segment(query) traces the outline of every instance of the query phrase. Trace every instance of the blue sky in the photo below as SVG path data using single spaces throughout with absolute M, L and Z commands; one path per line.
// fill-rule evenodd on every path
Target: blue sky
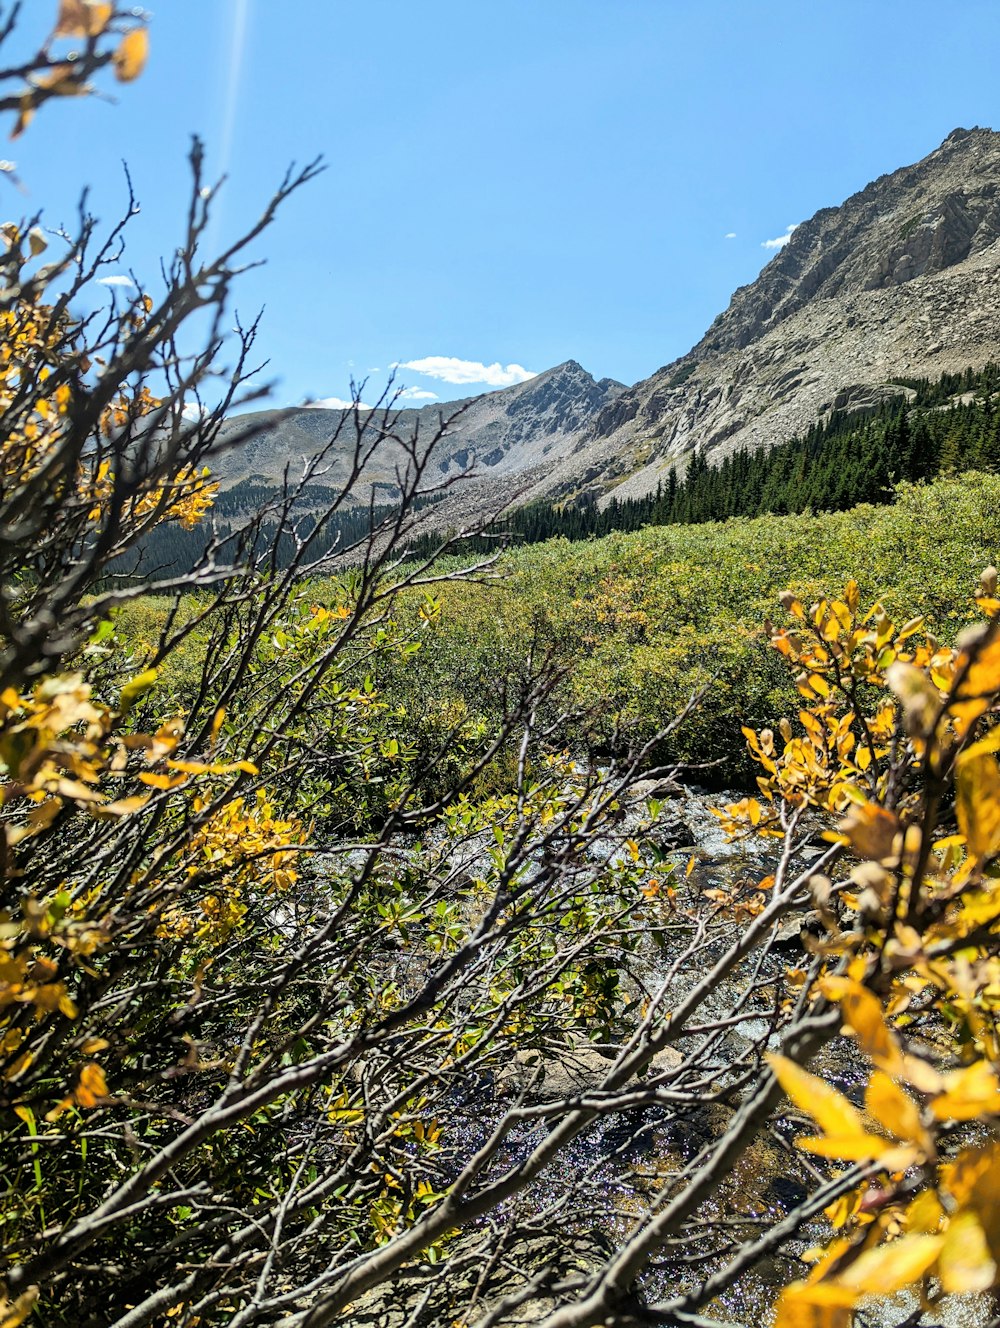
M 155 289 L 158 258 L 181 239 L 190 133 L 205 137 L 210 171 L 229 175 L 215 238 L 224 240 L 261 207 L 289 161 L 324 154 L 330 169 L 290 203 L 256 252 L 268 263 L 242 280 L 237 306 L 245 317 L 266 306 L 260 342 L 280 404 L 346 396 L 351 375 L 382 384 L 391 363 L 420 401 L 455 399 L 574 358 L 595 374 L 633 382 L 685 352 L 774 252 L 763 246 L 821 207 L 837 203 L 878 175 L 927 154 L 956 126 L 1000 126 L 1000 4 L 981 0 L 817 0 L 295 0 L 153 0 L 151 60 L 144 78 L 105 101 L 48 106 L 23 139 L 2 150 L 16 160 L 28 197 L 7 196 L 9 211 L 44 209 L 47 224 L 71 220 L 81 187 L 90 184 L 92 210 L 110 221 L 123 204 L 122 158 L 129 162 L 143 210 L 133 229 L 127 262 Z M 57 0 L 31 0 L 23 32 L 40 38 Z

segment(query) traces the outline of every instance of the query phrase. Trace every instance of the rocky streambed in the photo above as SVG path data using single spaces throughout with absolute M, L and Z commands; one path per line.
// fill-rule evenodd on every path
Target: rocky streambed
M 810 904 L 807 899 L 775 927 L 761 965 L 740 968 L 706 996 L 696 1018 L 705 1027 L 737 1010 L 739 1016 L 715 1032 L 661 1049 L 645 1076 L 670 1082 L 692 1054 L 724 1084 L 731 1077 L 731 1095 L 706 1090 L 704 1103 L 669 1109 L 656 1106 L 610 1114 L 577 1137 L 542 1178 L 516 1200 L 524 1214 L 558 1210 L 568 1187 L 580 1185 L 596 1198 L 588 1229 L 525 1237 L 499 1261 L 492 1277 L 476 1284 L 491 1237 L 487 1225 L 460 1238 L 448 1277 L 459 1301 L 472 1277 L 481 1314 L 492 1305 L 497 1325 L 539 1323 L 559 1300 L 546 1290 L 527 1296 L 532 1261 L 549 1264 L 555 1282 L 587 1274 L 624 1240 L 658 1189 L 678 1178 L 723 1135 L 763 1053 L 777 1045 L 774 992 L 788 969 L 806 963 Z M 775 842 L 756 838 L 728 841 L 713 810 L 740 795 L 673 788 L 650 826 L 646 800 L 662 792 L 656 785 L 637 785 L 614 830 L 588 847 L 595 860 L 614 861 L 627 837 L 642 835 L 688 888 L 710 898 L 713 892 L 736 894 L 743 883 L 764 879 L 775 866 Z M 523 1051 L 478 1085 L 478 1113 L 457 1112 L 470 1151 L 480 1146 L 489 1128 L 512 1102 L 539 1106 L 540 1114 L 511 1132 L 505 1162 L 511 1166 L 530 1153 L 552 1125 L 543 1108 L 599 1092 L 622 1047 L 581 1037 L 566 1044 Z M 816 1174 L 793 1140 L 811 1130 L 802 1114 L 789 1109 L 761 1133 L 697 1214 L 706 1230 L 732 1228 L 738 1244 L 780 1220 L 815 1188 Z M 720 1294 L 706 1312 L 714 1323 L 745 1326 L 768 1322 L 779 1289 L 805 1271 L 797 1255 L 831 1234 L 820 1218 Z M 422 1290 L 410 1278 L 372 1293 L 352 1309 L 348 1322 L 390 1328 L 448 1322 L 433 1269 L 425 1268 L 416 1276 Z M 659 1302 L 700 1283 L 713 1260 L 683 1259 L 676 1250 L 654 1264 L 637 1289 L 640 1298 Z M 853 1042 L 840 1038 L 827 1045 L 812 1067 L 861 1105 L 869 1073 Z M 940 1328 L 984 1328 L 992 1311 L 983 1297 L 951 1297 L 928 1323 Z M 857 1328 L 893 1328 L 918 1323 L 916 1299 L 898 1296 L 887 1303 L 863 1308 Z M 673 955 L 652 944 L 640 957 L 651 986 L 669 970 Z M 704 968 L 677 973 L 677 1001 L 704 976 Z M 798 858 L 803 869 L 824 851 L 822 840 L 806 841 Z M 759 990 L 748 1000 L 745 986 L 751 978 Z

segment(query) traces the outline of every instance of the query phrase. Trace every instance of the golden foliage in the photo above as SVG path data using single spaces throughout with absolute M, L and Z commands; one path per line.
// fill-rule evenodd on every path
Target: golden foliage
M 148 30 L 137 11 L 117 10 L 115 5 L 104 0 L 59 0 L 54 27 L 40 54 L 24 74 L 24 86 L 19 99 L 19 112 L 11 137 L 16 139 L 28 128 L 41 104 L 51 96 L 89 96 L 95 91 L 89 77 L 110 61 L 118 82 L 131 82 L 142 74 L 148 57 Z M 85 42 L 83 50 L 71 50 L 67 58 L 51 59 L 51 45 L 68 40 Z M 117 40 L 116 47 L 105 46 L 104 38 Z
M 133 81 L 143 72 L 148 56 L 148 31 L 144 28 L 136 28 L 126 33 L 114 54 L 113 62 L 117 79 L 121 82 Z
M 97 37 L 104 31 L 110 21 L 114 7 L 112 3 L 103 3 L 99 0 L 60 0 L 59 12 L 53 36 L 59 38 Z
M 813 1155 L 865 1164 L 872 1178 L 827 1211 L 840 1234 L 818 1255 L 810 1277 L 787 1288 L 778 1304 L 776 1327 L 847 1328 L 858 1300 L 914 1286 L 928 1304 L 941 1294 L 982 1291 L 1000 1284 L 1000 1145 L 994 1136 L 1000 1119 L 1000 959 L 1000 892 L 993 863 L 1000 850 L 1000 722 L 1000 604 L 985 593 L 977 601 L 990 620 L 964 634 L 954 648 L 943 648 L 916 618 L 898 628 L 878 605 L 863 615 L 853 581 L 842 597 L 806 608 L 791 594 L 782 599 L 796 626 L 772 632 L 772 643 L 797 672 L 798 689 L 808 705 L 799 713 L 800 737 L 786 719 L 780 726 L 780 745 L 772 731 L 745 731 L 752 754 L 764 772 L 758 780 L 764 803 L 746 799 L 725 809 L 722 819 L 729 832 L 779 829 L 782 809 L 813 809 L 837 822 L 827 835 L 853 862 L 838 892 L 845 915 L 824 914 L 831 932 L 816 948 L 826 964 L 814 994 L 839 1005 L 845 1028 L 872 1064 L 863 1113 L 829 1084 L 780 1055 L 769 1060 L 787 1096 L 819 1126 L 821 1133 L 797 1141 Z M 957 1033 L 963 1064 L 953 1069 L 907 1047 L 904 1034 L 915 1002 L 935 1011 L 939 1028 Z M 963 1121 L 986 1127 L 985 1137 L 959 1138 L 961 1147 L 945 1146 Z M 952 789 L 957 829 L 941 825 Z

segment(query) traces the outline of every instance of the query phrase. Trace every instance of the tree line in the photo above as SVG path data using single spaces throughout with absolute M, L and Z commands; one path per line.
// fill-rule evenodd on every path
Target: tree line
M 871 409 L 833 412 L 800 436 L 763 450 L 740 448 L 715 462 L 697 447 L 689 456 L 683 475 L 678 462 L 654 493 L 626 500 L 615 497 L 601 507 L 593 493 L 573 502 L 536 501 L 507 514 L 495 529 L 473 540 L 477 552 L 495 549 L 498 535 L 520 544 L 534 544 L 559 536 L 573 541 L 661 525 L 702 523 L 732 518 L 844 510 L 863 503 L 882 504 L 894 501 L 897 485 L 973 469 L 992 471 L 1000 469 L 1000 366 L 990 362 L 982 368 L 942 374 L 939 379 L 895 377 L 890 384 L 907 390 Z M 189 569 L 203 555 L 209 535 L 206 525 L 187 530 L 175 524 L 157 527 L 141 545 L 145 570 Z M 391 518 L 396 504 L 385 502 L 341 509 L 322 536 L 323 553 L 359 547 Z M 280 490 L 248 480 L 216 496 L 215 538 L 232 542 L 242 515 L 276 501 Z M 441 532 L 430 531 L 412 540 L 413 557 L 428 557 L 441 546 Z M 303 508 L 329 500 L 330 491 L 320 485 L 305 486 L 298 500 Z
M 742 517 L 842 510 L 864 503 L 880 504 L 893 501 L 898 483 L 925 480 L 966 469 L 995 470 L 1000 462 L 1000 409 L 996 400 L 999 367 L 991 362 L 980 370 L 943 374 L 939 380 L 897 379 L 892 382 L 913 391 L 912 399 L 902 394 L 871 410 L 835 411 L 799 437 L 763 450 L 737 449 L 714 464 L 702 449 L 692 451 L 683 477 L 676 466 L 651 495 L 622 500 L 613 498 L 601 508 L 593 497 L 571 504 L 536 502 L 510 515 L 507 528 L 522 542 L 533 543 L 557 536 L 574 539 L 599 537 L 617 530 L 636 530 L 648 525 L 691 524 Z

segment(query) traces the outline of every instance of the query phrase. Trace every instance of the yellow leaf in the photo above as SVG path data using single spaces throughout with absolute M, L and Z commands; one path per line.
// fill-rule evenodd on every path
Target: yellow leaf
M 934 1100 L 932 1107 L 935 1116 L 942 1120 L 973 1120 L 983 1116 L 1000 1113 L 1000 1085 L 996 1076 L 984 1060 L 944 1076 L 946 1093 Z
M 821 627 L 821 633 L 825 642 L 833 642 L 839 639 L 841 627 L 835 616 L 831 615 Z
M 903 642 L 920 630 L 924 623 L 924 617 L 915 617 L 907 622 L 900 630 L 897 637 L 897 643 Z
M 954 1162 L 941 1168 L 943 1187 L 949 1193 L 958 1209 L 973 1208 L 981 1213 L 993 1206 L 994 1196 L 1000 1193 L 1000 1140 L 980 1148 L 969 1148 L 961 1150 Z
M 100 3 L 95 0 L 61 0 L 54 37 L 91 37 L 101 35 L 113 13 L 113 3 Z
M 858 1210 L 861 1202 L 862 1191 L 854 1191 L 842 1196 L 824 1209 L 824 1214 L 834 1228 L 839 1229 L 845 1227 Z
M 997 1266 L 990 1252 L 985 1233 L 977 1215 L 970 1210 L 958 1214 L 949 1222 L 939 1260 L 938 1273 L 943 1290 L 947 1293 L 959 1293 L 989 1290 L 997 1276 Z
M 131 709 L 137 700 L 154 686 L 158 676 L 158 670 L 154 669 L 147 670 L 133 678 L 122 687 L 120 698 L 120 709 L 124 713 Z
M 19 1328 L 31 1314 L 40 1294 L 40 1288 L 36 1285 L 30 1286 L 13 1301 L 9 1301 L 5 1295 L 0 1294 L 0 1328 Z
M 876 1070 L 871 1077 L 866 1094 L 866 1107 L 870 1114 L 891 1134 L 898 1139 L 918 1142 L 926 1152 L 929 1148 L 929 1140 L 921 1121 L 918 1107 L 909 1096 L 902 1091 L 884 1071 Z
M 108 1088 L 102 1068 L 96 1062 L 89 1062 L 83 1066 L 80 1072 L 78 1082 L 73 1095 L 78 1105 L 85 1108 L 91 1108 L 97 1105 L 99 1100 L 108 1096 Z
M 853 807 L 838 828 L 841 834 L 845 835 L 855 850 L 864 858 L 881 861 L 891 856 L 899 825 L 896 817 L 877 803 L 869 802 L 862 806 Z
M 923 1192 L 911 1203 L 906 1211 L 906 1226 L 908 1231 L 916 1233 L 931 1234 L 937 1232 L 944 1216 L 944 1211 L 935 1191 L 931 1189 Z
M 1000 915 L 1000 890 L 996 890 L 994 882 L 990 882 L 991 889 L 963 894 L 961 902 L 961 912 L 952 925 L 952 936 L 967 935 L 972 931 L 992 922 Z
M 852 1311 L 857 1298 L 855 1294 L 832 1283 L 800 1283 L 793 1283 L 783 1291 L 777 1303 L 773 1328 L 850 1328 L 853 1316 Z
M 767 1060 L 782 1088 L 793 1103 L 812 1117 L 828 1134 L 837 1136 L 866 1135 L 861 1115 L 849 1100 L 819 1077 L 804 1070 L 793 1061 L 781 1055 L 769 1054 Z
M 1000 689 L 1000 640 L 994 640 L 981 649 L 970 667 L 961 688 L 961 696 L 990 696 Z
M 133 81 L 143 72 L 148 56 L 148 33 L 145 27 L 138 27 L 126 34 L 114 55 L 114 66 L 117 79 L 121 82 Z
M 940 1092 L 943 1087 L 943 1080 L 937 1070 L 928 1062 L 912 1055 L 904 1055 L 899 1077 L 914 1088 L 921 1092 L 930 1094 Z
M 101 819 L 107 819 L 125 816 L 139 810 L 149 802 L 149 795 L 136 795 L 107 803 L 93 809 L 93 815 Z
M 86 803 L 98 803 L 104 800 L 101 795 L 78 780 L 73 780 L 63 777 L 59 777 L 54 780 L 47 781 L 48 791 L 57 793 L 60 797 Z
M 882 1170 L 893 1172 L 905 1170 L 919 1160 L 922 1154 L 920 1149 L 910 1144 L 895 1144 L 881 1136 L 862 1131 L 843 1136 L 829 1135 L 818 1137 L 796 1139 L 796 1146 L 814 1155 L 847 1161 L 876 1161 Z
M 956 768 L 956 812 L 960 830 L 965 835 L 971 854 L 980 859 L 994 855 L 1000 848 L 1000 768 L 995 757 L 977 744 L 959 757 Z
M 902 1072 L 903 1061 L 899 1044 L 887 1026 L 879 999 L 858 981 L 845 977 L 831 976 L 822 979 L 819 984 L 822 994 L 831 1000 L 839 1003 L 846 1023 L 851 1029 L 865 1053 L 883 1069 L 897 1076 Z
M 837 1281 L 841 1286 L 861 1294 L 890 1295 L 922 1279 L 937 1259 L 942 1247 L 944 1238 L 936 1235 L 909 1234 L 863 1253 L 838 1276 Z
M 150 787 L 162 790 L 169 790 L 184 785 L 188 780 L 188 775 L 180 774 L 174 776 L 145 772 L 141 772 L 138 777 L 140 781 Z

